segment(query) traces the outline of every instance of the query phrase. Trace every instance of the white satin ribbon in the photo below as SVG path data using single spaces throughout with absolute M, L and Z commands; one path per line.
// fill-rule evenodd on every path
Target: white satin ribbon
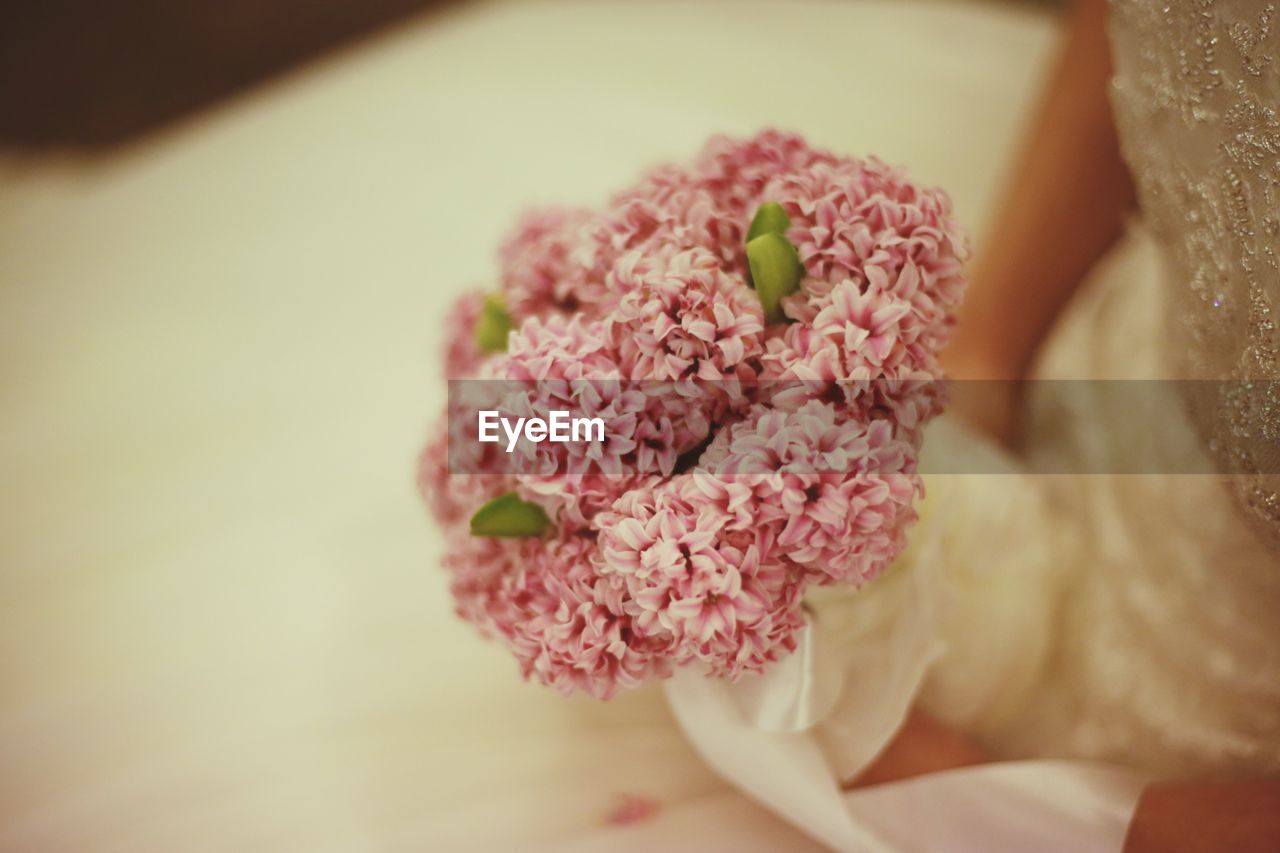
M 946 646 L 938 631 L 937 604 L 937 539 L 929 539 L 914 552 L 923 556 L 908 568 L 894 569 L 867 588 L 816 588 L 806 598 L 806 627 L 799 633 L 797 649 L 761 674 L 744 676 L 725 690 L 753 728 L 771 732 L 804 732 L 820 724 L 829 729 L 838 729 L 845 720 L 855 721 L 856 732 L 831 731 L 834 739 L 857 746 L 853 754 L 834 756 L 837 768 L 849 762 L 859 769 L 873 756 L 863 754 L 868 729 L 892 733 L 904 717 L 930 666 L 945 652 Z
M 665 683 L 668 702 L 683 730 L 707 763 L 753 798 L 829 846 L 845 850 L 878 850 L 876 837 L 858 826 L 842 801 L 842 794 L 814 737 L 806 732 L 768 732 L 750 725 L 724 683 L 684 669 Z
M 746 676 L 734 685 L 731 695 L 747 722 L 756 729 L 772 732 L 802 732 L 808 730 L 829 714 L 840 697 L 846 679 L 838 657 L 830 648 L 832 639 L 821 623 L 810 619 L 809 624 L 800 633 L 797 649 L 764 673 Z
M 1099 763 L 1076 761 L 1015 761 L 960 768 L 846 793 L 844 802 L 854 824 L 883 843 L 880 848 L 853 846 L 845 849 L 990 853 L 994 851 L 1036 851 L 1040 853 L 1079 853 L 1084 850 L 1111 853 L 1122 849 L 1127 829 L 1146 779 L 1132 770 Z
M 753 726 L 744 716 L 728 685 L 683 671 L 667 683 L 667 697 L 680 725 L 705 760 L 747 794 L 833 849 L 849 851 L 1065 851 L 1120 851 L 1128 824 L 1146 779 L 1137 773 L 1103 764 L 1063 761 L 1020 761 L 961 768 L 850 792 L 841 791 L 837 777 L 813 733 L 765 731 Z M 894 728 L 862 731 L 863 749 L 874 757 L 896 732 Z

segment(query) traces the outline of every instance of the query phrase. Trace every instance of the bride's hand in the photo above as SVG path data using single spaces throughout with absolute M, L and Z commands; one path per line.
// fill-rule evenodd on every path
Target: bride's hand
M 1231 783 L 1165 783 L 1151 785 L 1143 792 L 1125 839 L 1125 853 L 1206 853 L 1225 850 L 1246 853 L 1280 850 L 1280 780 L 1260 780 Z M 842 785 L 846 790 L 907 779 L 915 776 L 984 762 L 990 760 L 958 732 L 918 710 L 912 710 L 901 730 L 877 760 L 856 778 Z
M 1205 853 L 1228 850 L 1234 853 L 1247 853 L 1280 850 L 1280 780 L 1258 780 L 1232 783 L 1172 783 L 1151 785 L 1143 793 L 1126 837 L 1125 853 Z
M 842 787 L 847 790 L 895 781 L 948 769 L 982 763 L 989 760 L 982 752 L 956 731 L 917 709 L 913 709 L 896 736 L 875 761 L 858 776 L 843 783 Z

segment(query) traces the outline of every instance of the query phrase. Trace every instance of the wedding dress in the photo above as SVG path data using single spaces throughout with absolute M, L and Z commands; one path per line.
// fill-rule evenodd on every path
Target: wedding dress
M 811 636 L 795 662 L 762 683 L 729 689 L 678 678 L 668 691 L 675 711 L 706 757 L 742 786 L 833 846 L 927 849 L 945 837 L 948 848 L 1005 849 L 1038 841 L 1059 849 L 1116 849 L 1140 788 L 1151 779 L 1235 777 L 1280 772 L 1280 407 L 1280 297 L 1280 27 L 1275 4 L 1245 0 L 1115 0 L 1110 24 L 1115 66 L 1112 95 L 1122 146 L 1138 187 L 1143 219 L 1086 281 L 1041 350 L 1025 402 L 1023 447 L 1008 455 L 943 418 L 926 439 L 926 457 L 979 460 L 964 468 L 988 473 L 927 475 L 928 498 L 911 548 L 890 575 L 860 593 L 815 604 Z M 913 700 L 969 734 L 996 758 L 1039 761 L 955 771 L 846 795 L 829 786 L 866 766 L 892 734 Z M 1070 395 L 1055 380 L 1202 380 L 1144 384 L 1171 398 L 1158 430 L 1132 443 L 1112 441 L 1090 416 L 1105 383 L 1073 382 Z M 792 796 L 763 777 L 788 774 L 806 793 Z M 1223 475 L 1177 473 L 1212 468 Z M 1135 471 L 1142 474 L 1041 473 Z
M 1042 674 L 1020 708 L 996 729 L 975 708 L 963 722 L 1000 754 L 1042 754 L 1109 759 L 1174 776 L 1253 774 L 1280 771 L 1280 498 L 1274 460 L 1280 449 L 1280 383 L 1243 381 L 1280 379 L 1275 311 L 1280 311 L 1280 118 L 1279 34 L 1272 31 L 1275 5 L 1227 0 L 1171 4 L 1132 0 L 1113 4 L 1111 25 L 1116 67 L 1113 100 L 1125 155 L 1134 175 L 1153 243 L 1126 246 L 1095 274 L 1046 344 L 1035 379 L 1193 379 L 1170 389 L 1185 396 L 1186 423 L 1169 422 L 1149 448 L 1151 471 L 1159 471 L 1162 455 L 1207 453 L 1228 477 L 1163 474 L 1043 477 L 1054 525 L 1045 532 L 1061 598 L 1043 648 Z M 1048 456 L 1068 459 L 1134 451 L 1110 445 L 1089 429 L 1088 397 L 1064 403 L 1051 382 L 1029 400 L 1026 456 L 1032 470 Z M 946 716 L 949 693 L 963 692 L 964 671 L 944 672 L 933 705 Z M 999 477 L 977 478 L 967 512 L 980 514 L 983 489 L 1000 487 Z M 957 645 L 983 626 L 980 599 L 973 619 L 954 637 Z M 938 520 L 945 525 L 983 523 L 968 516 Z M 1109 469 L 1090 459 L 1088 470 Z

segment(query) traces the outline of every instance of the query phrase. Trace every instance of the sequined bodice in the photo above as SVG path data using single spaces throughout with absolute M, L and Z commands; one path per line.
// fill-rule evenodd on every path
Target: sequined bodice
M 1169 311 L 1167 337 L 1178 374 L 1185 378 L 1230 381 L 1199 383 L 1200 392 L 1189 401 L 1191 417 L 1222 470 L 1234 473 L 1230 484 L 1257 530 L 1280 549 L 1280 476 L 1280 377 L 1280 62 L 1280 17 L 1275 3 L 1264 0 L 1112 0 L 1111 30 L 1115 68 L 1113 100 L 1124 151 L 1135 177 L 1144 217 L 1163 250 Z

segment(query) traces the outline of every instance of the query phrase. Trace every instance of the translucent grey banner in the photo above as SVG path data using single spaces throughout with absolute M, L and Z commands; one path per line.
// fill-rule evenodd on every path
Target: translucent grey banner
M 555 378 L 519 380 L 450 380 L 448 391 L 448 461 L 451 474 L 636 476 L 704 469 L 719 474 L 874 472 L 880 474 L 1031 474 L 1280 475 L 1280 380 L 1049 380 L 1003 381 L 912 380 L 768 381 L 689 380 L 677 382 Z M 988 453 L 978 432 L 964 426 L 1006 406 L 1017 412 L 1008 453 Z

